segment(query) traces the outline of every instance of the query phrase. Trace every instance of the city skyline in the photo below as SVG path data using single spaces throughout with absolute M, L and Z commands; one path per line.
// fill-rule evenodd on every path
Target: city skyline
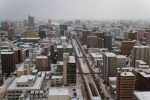
M 98 20 L 107 19 L 130 19 L 134 20 L 139 19 L 148 19 L 150 18 L 150 14 L 147 12 L 150 11 L 150 1 L 148 0 L 108 0 L 79 0 L 47 0 L 41 1 L 43 0 L 0 0 L 0 13 L 1 19 L 24 19 L 29 15 L 35 16 L 38 19 L 44 19 L 48 18 L 57 19 L 94 19 Z

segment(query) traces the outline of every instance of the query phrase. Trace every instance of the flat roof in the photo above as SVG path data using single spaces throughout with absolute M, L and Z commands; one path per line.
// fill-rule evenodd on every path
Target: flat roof
M 36 59 L 47 59 L 49 57 L 45 56 L 37 56 Z
M 13 54 L 15 52 L 11 52 L 7 51 L 9 52 L 1 52 L 1 54 Z
M 30 87 L 18 87 L 16 86 L 17 78 L 16 78 L 8 88 L 7 91 L 16 91 L 29 90 L 39 90 L 41 87 L 43 79 L 43 77 L 37 77 L 36 82 L 35 80 L 34 86 Z
M 150 91 L 144 91 L 140 92 L 136 91 L 135 93 L 134 91 L 134 95 L 140 100 L 150 100 Z
M 28 82 L 29 78 L 30 79 L 34 80 L 35 78 L 35 76 L 33 75 L 23 75 L 18 78 L 16 78 L 16 82 Z
M 122 55 L 116 55 L 117 58 L 126 58 L 126 56 Z
M 136 76 L 131 72 L 123 72 L 122 71 L 121 76 Z
M 62 79 L 64 77 L 62 76 L 52 76 L 52 79 Z
M 115 54 L 111 52 L 105 52 L 104 54 L 108 57 L 116 57 L 116 54 Z
M 49 91 L 49 95 L 53 96 L 54 94 L 54 96 L 59 95 L 68 95 L 69 97 L 69 89 L 67 88 L 50 88 Z
M 102 58 L 104 56 L 100 53 L 91 53 L 92 58 L 93 57 Z
M 69 56 L 69 61 L 67 62 L 71 63 L 75 63 L 75 57 L 73 56 Z
M 136 62 L 137 62 L 142 65 L 148 64 L 142 60 L 136 60 Z

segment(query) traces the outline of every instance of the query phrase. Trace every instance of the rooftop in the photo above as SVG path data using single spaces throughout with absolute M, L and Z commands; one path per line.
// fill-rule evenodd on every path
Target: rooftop
M 123 72 L 119 75 L 124 76 L 136 76 L 131 72 Z
M 16 82 L 19 80 L 16 78 L 8 88 L 7 90 L 10 91 L 12 90 L 15 91 L 19 90 L 17 91 L 26 90 L 39 90 L 41 87 L 43 79 L 43 77 L 38 77 L 35 82 L 35 84 L 31 87 L 18 87 L 16 86 Z M 18 81 L 23 81 L 24 81 L 24 77 L 21 77 L 23 78 Z
M 73 56 L 69 56 L 69 63 L 75 63 L 75 57 Z
M 49 91 L 49 95 L 56 95 L 54 96 L 59 95 L 69 95 L 69 89 L 65 88 L 50 88 Z
M 145 91 L 141 92 L 134 92 L 134 95 L 140 100 L 150 100 L 150 91 Z
M 116 57 L 116 54 L 115 54 L 111 52 L 105 52 L 104 54 L 108 57 Z
M 37 56 L 36 59 L 48 59 L 48 57 L 46 56 Z

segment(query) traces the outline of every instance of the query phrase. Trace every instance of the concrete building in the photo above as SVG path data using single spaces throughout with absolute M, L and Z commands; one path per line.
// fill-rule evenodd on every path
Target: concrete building
M 150 71 L 149 67 L 147 68 L 135 68 L 133 71 L 133 72 L 136 76 L 135 89 L 135 90 L 142 91 L 150 91 L 150 85 L 149 87 L 150 81 Z
M 122 71 L 124 72 L 119 71 L 121 72 L 118 72 L 117 79 L 117 88 L 116 92 L 117 96 L 117 100 L 133 100 L 133 93 L 135 86 L 135 81 L 136 77 L 135 76 L 132 72 Z
M 63 61 L 63 53 L 68 52 L 70 56 L 71 54 L 72 56 L 73 51 L 73 48 L 71 44 L 60 44 L 58 45 L 57 46 L 57 53 L 58 61 Z
M 51 88 L 50 90 L 49 88 L 48 100 L 71 100 L 70 95 L 69 97 L 70 93 L 69 95 L 69 89 L 65 88 L 57 88 L 59 89 L 55 88 Z
M 91 34 L 93 32 L 90 30 L 82 30 L 82 31 L 81 44 L 83 45 L 87 45 L 87 36 Z
M 108 82 L 108 78 L 111 77 L 115 77 L 117 74 L 117 62 L 116 55 L 114 53 L 110 52 L 105 52 L 103 55 L 103 64 L 102 71 L 102 75 L 104 79 L 104 82 L 105 80 L 107 84 Z
M 117 60 L 117 68 L 119 68 L 126 67 L 126 56 L 122 55 L 118 55 L 116 56 Z
M 62 86 L 63 84 L 63 76 L 52 76 L 51 79 L 51 85 L 54 86 L 59 87 L 57 86 Z
M 7 99 L 9 100 L 13 100 L 11 99 L 16 100 L 18 100 L 19 99 L 21 95 L 25 93 L 25 94 L 30 95 L 32 94 L 32 91 L 39 91 L 41 87 L 43 79 L 43 77 L 38 77 L 31 75 L 24 75 L 26 76 L 22 76 L 20 77 L 15 79 L 8 88 L 7 91 Z
M 110 51 L 112 48 L 112 35 L 108 34 L 104 36 L 104 48 L 108 48 Z
M 122 41 L 120 49 L 121 49 L 121 54 L 124 55 L 128 55 L 128 57 L 131 53 L 131 49 L 132 51 L 134 44 L 135 46 L 135 41 Z
M 87 36 L 87 48 L 97 48 L 98 46 L 98 40 L 97 36 Z
M 46 56 L 37 56 L 36 59 L 36 66 L 38 70 L 40 70 L 45 71 L 50 69 L 50 66 L 48 61 L 48 57 Z
M 28 16 L 28 27 L 30 28 L 34 28 L 34 17 L 30 16 Z
M 135 91 L 134 93 L 133 100 L 150 100 L 150 91 Z
M 10 74 L 15 71 L 16 68 L 15 67 L 16 62 L 15 61 L 15 53 L 13 52 L 1 52 L 1 57 L 2 69 L 2 73 L 5 73 Z
M 134 46 L 131 52 L 132 64 L 132 66 L 136 67 L 135 66 L 135 61 L 137 60 L 141 60 L 145 61 L 149 66 L 150 64 L 150 47 L 148 46 Z
M 68 53 L 64 53 L 63 56 L 63 81 L 64 85 L 72 85 L 76 84 L 76 64 L 75 57 L 73 56 L 69 56 L 69 54 Z

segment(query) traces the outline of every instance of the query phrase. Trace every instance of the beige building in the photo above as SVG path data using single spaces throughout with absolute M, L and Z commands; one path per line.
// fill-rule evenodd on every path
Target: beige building
M 117 68 L 119 68 L 126 67 L 126 56 L 122 55 L 118 55 L 116 56 L 117 60 Z
M 97 36 L 87 36 L 87 47 L 90 48 L 97 48 L 98 46 L 98 40 Z
M 135 83 L 136 77 L 132 72 L 123 71 L 125 72 L 118 72 L 117 81 L 117 88 L 116 92 L 117 96 L 117 100 L 133 100 L 133 92 L 135 87 Z
M 46 56 L 37 56 L 36 59 L 36 66 L 38 70 L 48 70 L 50 65 L 49 64 L 48 57 Z
M 103 77 L 107 84 L 108 82 L 108 78 L 111 77 L 115 77 L 117 73 L 117 62 L 116 55 L 114 53 L 110 52 L 105 52 L 103 55 L 103 61 L 102 74 Z
M 141 60 L 145 61 L 149 66 L 150 64 L 150 47 L 148 46 L 134 46 L 131 52 L 132 64 L 132 66 L 136 67 L 135 66 L 135 61 L 137 60 Z

